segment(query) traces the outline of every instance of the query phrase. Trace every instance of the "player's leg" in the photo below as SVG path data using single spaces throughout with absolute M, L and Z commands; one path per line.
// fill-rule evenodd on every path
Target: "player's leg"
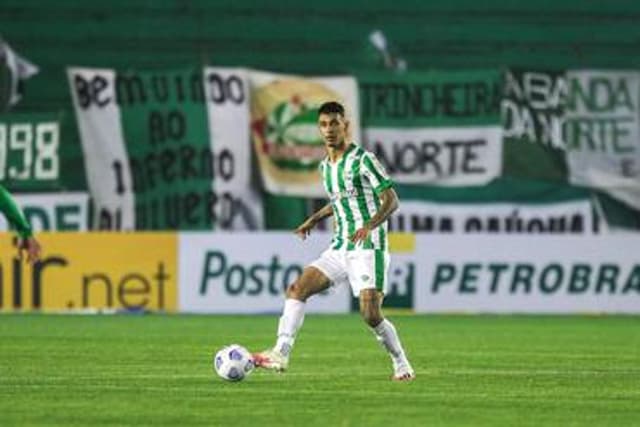
M 390 261 L 388 252 L 379 250 L 352 251 L 347 259 L 347 268 L 350 282 L 354 296 L 359 297 L 360 311 L 363 319 L 370 327 L 377 339 L 387 351 L 393 363 L 394 371 L 393 379 L 400 380 L 411 380 L 415 376 L 394 326 L 389 320 L 384 318 L 381 309 L 384 294 L 387 290 L 388 281 L 387 276 Z
M 279 320 L 277 340 L 276 345 L 271 349 L 254 355 L 254 360 L 257 366 L 284 372 L 288 366 L 288 361 L 297 333 L 304 321 L 305 307 L 306 300 L 311 296 L 323 291 L 330 286 L 330 281 L 323 271 L 313 265 L 305 268 L 301 276 L 287 289 L 283 312 Z
M 324 273 L 314 266 L 309 266 L 304 269 L 302 275 L 286 290 L 286 298 L 282 315 L 279 320 L 278 331 L 278 338 L 274 350 L 286 357 L 288 357 L 294 342 L 297 332 L 302 325 L 304 318 L 306 300 L 312 296 L 327 289 L 330 285 L 330 281 Z
M 394 373 L 392 379 L 400 381 L 409 381 L 415 379 L 415 374 L 408 360 L 405 352 L 402 346 L 396 329 L 392 322 L 383 317 L 382 310 L 383 293 L 375 289 L 370 288 L 360 290 L 359 302 L 361 314 L 364 320 L 369 326 L 376 337 L 388 353 L 393 363 Z

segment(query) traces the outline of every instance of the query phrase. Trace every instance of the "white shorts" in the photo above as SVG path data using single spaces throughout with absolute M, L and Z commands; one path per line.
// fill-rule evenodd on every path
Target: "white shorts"
M 330 248 L 324 251 L 319 258 L 312 262 L 310 265 L 318 269 L 327 276 L 332 283 L 332 286 L 338 286 L 348 281 L 354 297 L 359 297 L 361 289 L 376 289 L 386 294 L 388 289 L 388 283 L 387 276 L 390 258 L 389 251 L 368 249 L 358 249 L 350 251 L 344 250 L 335 250 Z

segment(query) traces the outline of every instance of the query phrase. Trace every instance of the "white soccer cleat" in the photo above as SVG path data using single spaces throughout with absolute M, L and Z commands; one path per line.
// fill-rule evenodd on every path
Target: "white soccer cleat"
M 253 358 L 255 366 L 261 368 L 273 370 L 277 372 L 282 372 L 286 371 L 289 362 L 288 357 L 284 356 L 278 352 L 272 349 L 269 349 L 262 352 L 253 354 Z
M 402 381 L 413 381 L 415 378 L 415 373 L 408 361 L 404 363 L 397 363 L 396 364 L 394 360 L 394 373 L 391 379 L 394 381 L 404 382 Z

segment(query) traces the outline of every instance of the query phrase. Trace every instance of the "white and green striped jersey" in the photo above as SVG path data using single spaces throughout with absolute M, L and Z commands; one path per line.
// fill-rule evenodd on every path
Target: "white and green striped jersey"
M 341 158 L 334 163 L 327 158 L 320 163 L 320 171 L 322 175 L 324 186 L 329 196 L 333 211 L 335 229 L 332 244 L 332 249 L 342 249 L 351 250 L 356 249 L 356 245 L 349 240 L 350 236 L 367 222 L 374 215 L 381 205 L 379 194 L 393 184 L 384 168 L 373 154 L 352 143 L 347 149 Z M 387 231 L 387 221 L 370 232 L 369 237 L 361 248 L 367 249 L 388 250 Z

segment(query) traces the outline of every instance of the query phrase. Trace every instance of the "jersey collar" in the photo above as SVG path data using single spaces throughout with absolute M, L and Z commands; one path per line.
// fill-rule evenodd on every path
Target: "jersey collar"
M 348 146 L 347 148 L 340 159 L 338 159 L 335 163 L 331 161 L 328 155 L 325 157 L 325 161 L 330 164 L 334 164 L 339 162 L 343 159 L 352 151 L 356 148 L 356 144 L 355 142 L 351 142 Z

